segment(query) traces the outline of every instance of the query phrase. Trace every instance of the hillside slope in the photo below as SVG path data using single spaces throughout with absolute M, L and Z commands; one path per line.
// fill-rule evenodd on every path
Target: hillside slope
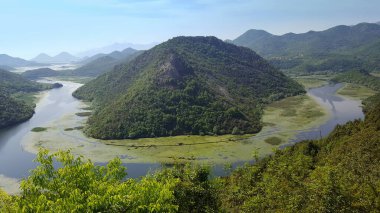
M 344 125 L 338 125 L 326 139 L 301 142 L 292 147 L 287 148 L 261 160 L 255 165 L 243 167 L 235 171 L 228 177 L 223 179 L 223 183 L 220 191 L 221 203 L 228 212 L 378 212 L 380 205 L 379 201 L 380 177 L 380 94 L 365 100 L 365 112 L 366 116 L 364 121 L 358 120 L 349 122 Z
M 107 73 L 90 82 L 73 93 L 75 97 L 92 101 L 97 107 L 94 114 L 89 118 L 86 133 L 93 137 L 106 139 L 117 138 L 129 138 L 162 136 L 188 134 L 214 134 L 251 133 L 259 131 L 261 127 L 260 119 L 263 105 L 272 101 L 305 92 L 301 86 L 272 67 L 263 59 L 251 50 L 226 43 L 214 37 L 177 37 L 161 44 L 142 54 L 127 64 L 116 66 L 113 71 Z
M 311 31 L 299 34 L 290 33 L 279 36 L 271 34 L 262 30 L 250 30 L 233 40 L 232 43 L 250 48 L 262 55 L 267 59 L 271 60 L 274 65 L 282 69 L 300 72 L 332 71 L 337 72 L 363 68 L 371 70 L 376 70 L 380 69 L 380 53 L 377 51 L 380 47 L 380 24 L 362 23 L 352 26 L 348 26 L 340 25 L 320 32 Z

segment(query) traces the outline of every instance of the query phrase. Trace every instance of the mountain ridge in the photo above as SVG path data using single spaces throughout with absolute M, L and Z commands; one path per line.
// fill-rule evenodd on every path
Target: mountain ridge
M 33 61 L 40 63 L 52 64 L 56 64 L 69 63 L 76 62 L 80 59 L 78 57 L 74 56 L 67 52 L 62 52 L 54 56 L 53 57 L 47 54 L 43 53 L 41 53 L 35 57 L 30 60 Z
M 295 72 L 308 72 L 325 71 L 340 72 L 358 68 L 373 70 L 379 69 L 380 65 L 378 62 L 380 58 L 380 54 L 375 52 L 368 59 L 364 53 L 377 47 L 380 48 L 380 25 L 372 23 L 360 23 L 353 26 L 340 25 L 321 31 L 311 31 L 299 34 L 289 33 L 281 35 L 273 35 L 265 31 L 259 30 L 249 30 L 231 42 L 237 45 L 250 48 L 262 55 L 267 59 L 271 61 L 273 65 L 284 70 L 289 70 Z
M 108 71 L 112 70 L 113 67 L 119 64 L 127 63 L 131 60 L 143 52 L 130 48 L 123 49 L 125 50 L 112 52 L 109 54 L 99 54 L 89 58 L 85 59 L 84 64 L 80 67 L 76 69 L 69 72 L 69 75 L 79 76 L 96 77 Z
M 6 54 L 0 54 L 0 65 L 2 66 L 15 68 L 16 67 L 33 66 L 37 66 L 42 64 L 26 60 L 21 58 L 15 57 L 10 56 Z

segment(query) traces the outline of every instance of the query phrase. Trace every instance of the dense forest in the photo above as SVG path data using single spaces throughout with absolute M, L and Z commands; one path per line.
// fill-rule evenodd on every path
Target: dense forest
M 355 71 L 351 71 L 343 73 L 342 73 L 333 78 L 332 80 L 338 82 L 343 82 L 359 84 L 365 86 L 374 90 L 380 92 L 380 78 L 378 77 L 373 76 L 368 72 L 364 70 L 353 70 Z
M 249 49 L 226 43 L 214 37 L 176 37 L 153 48 L 143 53 L 129 63 L 115 67 L 113 71 L 107 73 L 88 83 L 73 93 L 75 97 L 93 102 L 96 111 L 89 119 L 85 132 L 92 137 L 106 139 L 135 138 L 190 134 L 238 134 L 258 132 L 262 126 L 260 122 L 263 106 L 273 101 L 286 97 L 304 93 L 303 87 L 274 68 L 261 57 Z
M 4 70 L 0 70 L 0 128 L 6 127 L 17 123 L 25 121 L 32 117 L 34 113 L 34 106 L 26 103 L 22 100 L 18 99 L 12 95 L 16 94 L 26 94 L 54 88 L 63 86 L 59 84 L 44 84 L 31 81 L 24 78 L 18 74 L 12 73 Z
M 227 177 L 212 177 L 208 167 L 177 164 L 137 180 L 126 177 L 126 169 L 117 158 L 104 166 L 95 166 L 93 162 L 72 155 L 69 151 L 50 154 L 44 150 L 40 151 L 36 159 L 40 164 L 21 184 L 21 195 L 12 196 L 0 191 L 0 212 L 7 212 L 155 212 L 378 212 L 380 208 L 380 182 L 380 94 L 367 99 L 364 103 L 365 119 L 352 121 L 346 124 L 337 126 L 329 136 L 321 140 L 303 141 L 291 147 L 276 151 L 273 155 L 260 159 L 255 158 L 256 163 L 252 165 L 248 164 L 233 171 Z M 60 162 L 60 168 L 53 165 L 53 160 Z
M 371 71 L 380 69 L 380 38 L 380 25 L 369 23 L 362 23 L 352 26 L 337 26 L 320 32 L 312 31 L 300 34 L 288 33 L 280 36 L 274 35 L 262 30 L 250 30 L 240 36 L 231 42 L 235 44 L 251 48 L 267 59 L 275 66 L 288 72 L 308 74 L 313 73 L 340 72 L 349 71 L 355 69 L 366 69 Z

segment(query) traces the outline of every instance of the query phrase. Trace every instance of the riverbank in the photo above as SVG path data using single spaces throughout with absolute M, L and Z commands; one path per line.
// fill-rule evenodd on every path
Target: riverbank
M 367 87 L 361 85 L 349 83 L 346 83 L 343 87 L 338 90 L 337 93 L 338 94 L 344 97 L 356 100 L 364 100 L 367 98 L 376 94 L 376 91 L 373 90 Z
M 25 138 L 23 145 L 24 149 L 35 154 L 41 146 L 54 152 L 60 150 L 71 149 L 74 154 L 81 155 L 96 162 L 106 162 L 116 157 L 120 157 L 124 163 L 172 163 L 175 161 L 184 161 L 191 162 L 221 164 L 242 161 L 248 161 L 253 159 L 253 152 L 257 152 L 258 156 L 264 156 L 274 152 L 273 150 L 286 143 L 300 131 L 304 131 L 319 126 L 328 119 L 329 115 L 328 111 L 316 103 L 310 95 L 303 95 L 301 96 L 291 97 L 271 104 L 265 109 L 263 119 L 264 127 L 258 134 L 238 136 L 233 135 L 213 136 L 181 136 L 157 138 L 151 138 L 132 140 L 111 140 L 103 141 L 86 137 L 78 127 L 84 126 L 86 121 L 85 117 L 76 116 L 76 114 L 82 112 L 86 106 L 83 102 L 78 106 L 77 110 L 61 116 L 61 118 L 44 126 L 48 128 L 45 132 L 30 132 Z

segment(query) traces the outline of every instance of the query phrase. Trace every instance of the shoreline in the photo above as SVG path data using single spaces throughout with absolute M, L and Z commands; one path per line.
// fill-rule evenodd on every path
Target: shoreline
M 290 107 L 292 108 L 301 109 L 299 116 L 291 117 L 283 117 L 283 122 L 273 125 L 274 122 L 278 121 L 278 116 L 283 110 L 281 106 L 277 108 L 271 105 L 267 106 L 264 110 L 263 121 L 266 124 L 259 133 L 252 135 L 234 136 L 230 135 L 216 136 L 180 136 L 156 138 L 117 140 L 108 140 L 104 141 L 86 137 L 80 130 L 65 131 L 63 130 L 85 125 L 86 117 L 81 117 L 75 116 L 86 104 L 82 102 L 76 111 L 61 116 L 61 118 L 51 123 L 47 124 L 48 130 L 44 132 L 35 133 L 30 131 L 24 138 L 22 145 L 26 151 L 36 154 L 41 146 L 53 152 L 66 149 L 71 149 L 74 154 L 83 156 L 90 159 L 95 162 L 104 163 L 116 157 L 120 157 L 124 163 L 173 163 L 174 161 L 204 163 L 221 164 L 242 161 L 248 161 L 253 159 L 252 154 L 253 150 L 259 150 L 260 157 L 270 154 L 281 145 L 289 143 L 292 138 L 300 131 L 304 131 L 318 126 L 330 118 L 327 110 L 321 106 L 317 106 L 317 102 L 308 95 L 292 97 L 286 99 L 296 99 L 296 105 Z M 307 112 L 310 107 L 323 114 L 315 118 L 302 119 L 303 113 Z M 277 137 L 281 139 L 282 143 L 277 145 L 272 145 L 264 141 L 270 137 Z M 243 137 L 245 140 L 236 140 Z M 170 149 L 166 148 L 170 145 Z

